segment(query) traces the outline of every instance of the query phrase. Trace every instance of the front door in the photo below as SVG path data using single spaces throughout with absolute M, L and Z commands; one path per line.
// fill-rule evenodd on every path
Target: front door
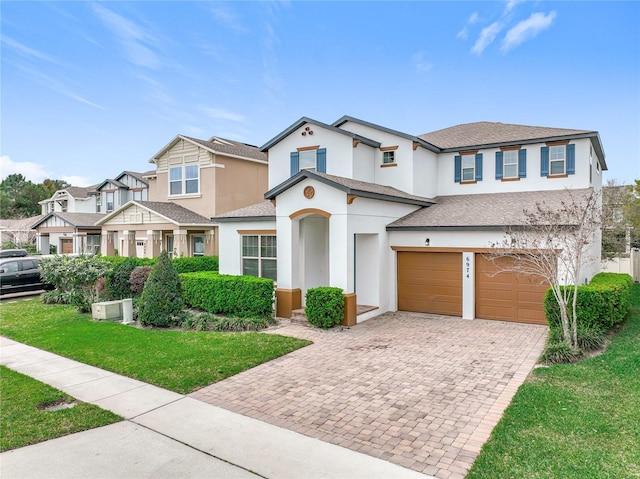
M 60 241 L 61 249 L 61 253 L 64 254 L 69 254 L 73 253 L 73 239 L 69 238 L 61 238 Z

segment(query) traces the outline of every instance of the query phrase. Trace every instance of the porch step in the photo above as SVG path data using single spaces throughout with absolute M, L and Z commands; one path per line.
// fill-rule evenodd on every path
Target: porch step
M 309 326 L 305 312 L 304 308 L 300 308 L 302 309 L 297 309 L 292 311 L 292 314 L 290 320 L 292 323 L 304 325 Z

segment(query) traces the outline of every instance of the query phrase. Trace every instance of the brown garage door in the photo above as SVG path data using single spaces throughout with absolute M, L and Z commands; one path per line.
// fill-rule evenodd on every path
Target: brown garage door
M 60 240 L 61 244 L 61 253 L 64 254 L 68 254 L 73 253 L 73 240 L 71 239 L 62 239 Z
M 462 312 L 462 253 L 433 253 L 411 252 L 397 252 L 398 270 L 398 310 L 461 316 Z
M 480 254 L 476 254 L 476 285 L 475 289 L 476 297 L 475 317 L 483 319 L 492 319 L 527 323 L 546 324 L 543 306 L 543 301 L 548 285 L 541 282 L 540 277 L 523 275 L 510 272 L 502 272 L 495 275 L 496 267 L 493 263 Z M 513 260 L 503 258 L 498 261 L 508 262 Z

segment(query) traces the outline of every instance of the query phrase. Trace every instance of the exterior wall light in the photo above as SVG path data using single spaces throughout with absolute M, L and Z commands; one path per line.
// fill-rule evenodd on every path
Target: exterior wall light
M 430 240 L 431 239 L 427 238 L 425 240 L 425 246 L 429 246 L 430 244 Z

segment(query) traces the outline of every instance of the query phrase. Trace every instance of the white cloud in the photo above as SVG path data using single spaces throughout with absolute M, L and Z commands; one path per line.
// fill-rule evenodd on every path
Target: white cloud
M 525 0 L 507 0 L 506 3 L 505 9 L 503 15 L 506 15 L 512 11 L 516 5 L 523 2 Z
M 470 16 L 462 30 L 458 31 L 457 38 L 466 40 L 468 37 L 468 26 L 477 23 L 480 19 L 480 18 L 477 12 L 473 12 Z
M 479 36 L 471 50 L 473 54 L 474 53 L 478 55 L 482 53 L 495 39 L 496 35 L 502 30 L 502 26 L 499 22 L 495 22 L 481 30 L 480 36 Z
M 239 33 L 248 33 L 249 30 L 243 25 L 236 14 L 224 6 L 219 4 L 212 4 L 209 8 L 209 12 L 211 13 L 215 20 L 232 30 Z
M 7 155 L 2 155 L 0 158 L 0 175 L 3 181 L 8 176 L 12 174 L 22 174 L 26 179 L 35 183 L 40 183 L 47 178 L 51 178 L 50 174 L 43 165 L 31 162 L 15 162 Z
M 0 38 L 2 43 L 12 48 L 16 51 L 23 56 L 34 58 L 56 64 L 60 65 L 62 63 L 55 58 L 49 55 L 39 51 L 31 48 L 23 44 L 4 35 L 1 35 Z
M 425 60 L 423 51 L 417 53 L 412 56 L 413 63 L 417 73 L 419 74 L 424 73 L 432 69 L 433 65 Z
M 121 43 L 130 62 L 140 66 L 156 69 L 162 64 L 150 47 L 154 47 L 156 42 L 155 38 L 134 22 L 94 2 L 92 6 L 95 13 L 105 25 L 118 39 Z
M 231 112 L 222 108 L 217 108 L 203 107 L 202 109 L 206 115 L 214 119 L 226 120 L 238 122 L 244 122 L 245 118 L 243 115 Z
M 542 13 L 534 13 L 527 19 L 520 22 L 509 30 L 502 41 L 501 51 L 506 52 L 516 47 L 525 41 L 536 36 L 542 31 L 550 27 L 556 16 L 556 11 L 552 11 L 546 15 Z

